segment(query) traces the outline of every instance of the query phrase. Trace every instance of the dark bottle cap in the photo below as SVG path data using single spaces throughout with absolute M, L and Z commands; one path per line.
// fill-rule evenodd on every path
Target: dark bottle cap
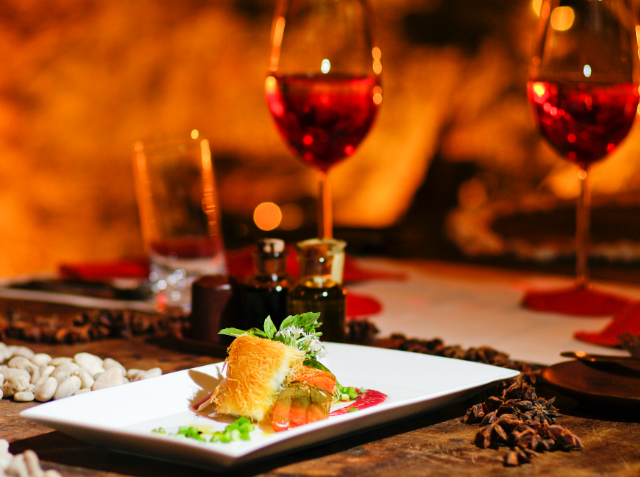
M 258 275 L 278 275 L 286 273 L 286 269 L 288 253 L 285 248 L 285 242 L 279 239 L 268 238 L 258 241 L 257 248 L 254 252 L 254 263 Z
M 190 317 L 190 327 L 188 337 L 195 340 L 213 343 L 220 343 L 221 337 L 218 333 L 223 328 L 240 326 L 239 315 L 233 295 L 233 288 L 227 276 L 220 275 L 208 275 L 196 279 L 192 286 L 192 311 Z

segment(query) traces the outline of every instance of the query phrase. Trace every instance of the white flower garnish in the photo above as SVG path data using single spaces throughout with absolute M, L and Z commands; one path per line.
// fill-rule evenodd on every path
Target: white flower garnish
M 248 330 L 242 330 L 235 328 L 226 328 L 220 331 L 220 334 L 238 337 L 246 334 L 257 337 L 279 341 L 289 346 L 305 351 L 307 359 L 315 360 L 325 355 L 326 351 L 319 339 L 322 333 L 315 330 L 322 324 L 317 321 L 321 313 L 304 313 L 302 314 L 289 316 L 281 323 L 279 331 L 275 326 L 270 317 L 265 318 L 264 331 L 256 328 L 252 328 Z
M 316 359 L 326 355 L 326 349 L 317 337 L 315 332 L 307 333 L 301 328 L 294 326 L 289 326 L 277 332 L 275 336 L 283 338 L 283 343 L 301 350 L 305 351 L 309 358 Z

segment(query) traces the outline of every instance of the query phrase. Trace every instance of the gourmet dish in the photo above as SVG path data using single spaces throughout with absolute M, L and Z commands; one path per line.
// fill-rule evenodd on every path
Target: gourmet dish
M 317 332 L 319 313 L 307 313 L 286 318 L 278 330 L 269 317 L 265 320 L 264 331 L 254 328 L 245 331 L 232 328 L 223 329 L 220 333 L 236 337 L 228 349 L 228 357 L 225 363 L 227 377 L 221 381 L 211 395 L 197 406 L 198 412 L 212 405 L 218 414 L 247 418 L 254 422 L 266 423 L 277 432 L 330 417 L 332 404 L 342 401 L 355 401 L 347 408 L 338 410 L 340 414 L 371 406 L 383 401 L 386 396 L 375 391 L 343 387 L 337 381 L 333 373 L 318 361 L 325 353 L 325 349 L 319 339 L 321 332 Z

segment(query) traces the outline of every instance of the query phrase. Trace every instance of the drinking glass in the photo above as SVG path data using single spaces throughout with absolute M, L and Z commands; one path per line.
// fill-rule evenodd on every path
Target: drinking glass
M 217 197 L 209 144 L 195 129 L 190 136 L 161 139 L 135 143 L 133 160 L 136 191 L 144 244 L 150 259 L 150 282 L 160 307 L 179 307 L 186 311 L 190 311 L 191 285 L 196 278 L 203 275 L 226 274 L 226 266 L 223 242 L 219 225 Z
M 576 165 L 581 190 L 577 205 L 576 250 L 576 277 L 575 290 L 589 290 L 589 269 L 588 265 L 590 208 L 589 171 L 593 163 L 608 157 L 628 134 L 635 117 L 638 104 L 638 47 L 633 13 L 630 0 L 546 0 L 541 7 L 539 35 L 531 65 L 528 87 L 528 98 L 540 132 L 562 157 Z
M 381 64 L 381 51 L 376 45 L 373 32 L 373 16 L 367 0 L 278 0 L 272 30 L 269 72 L 265 84 L 266 99 L 277 128 L 292 151 L 305 164 L 316 169 L 319 183 L 318 220 L 318 234 L 320 238 L 332 238 L 331 196 L 328 171 L 337 163 L 352 155 L 369 131 L 382 101 L 382 89 L 380 84 Z

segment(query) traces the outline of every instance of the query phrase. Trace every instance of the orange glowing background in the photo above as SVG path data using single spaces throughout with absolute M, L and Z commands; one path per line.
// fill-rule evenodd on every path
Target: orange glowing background
M 315 174 L 294 159 L 276 132 L 263 95 L 268 59 L 273 0 L 144 0 L 93 2 L 82 0 L 61 1 L 5 0 L 0 5 L 0 132 L 0 276 L 55 269 L 59 262 L 114 259 L 143 253 L 132 175 L 131 145 L 156 133 L 188 132 L 196 128 L 210 142 L 223 215 L 237 219 L 238 237 L 254 226 L 253 214 L 260 203 L 276 203 L 283 216 L 272 234 L 314 223 L 314 211 L 308 208 L 316 193 Z M 435 158 L 454 163 L 472 162 L 485 172 L 459 187 L 460 208 L 477 208 L 499 196 L 543 190 L 561 198 L 575 196 L 578 187 L 572 167 L 559 159 L 538 137 L 529 114 L 525 88 L 531 42 L 537 19 L 531 0 L 450 1 L 374 0 L 380 48 L 374 55 L 382 70 L 384 100 L 372 131 L 354 155 L 332 171 L 334 218 L 337 226 L 382 228 L 400 222 Z M 611 159 L 593 168 L 593 192 L 640 191 L 640 144 L 637 128 Z

